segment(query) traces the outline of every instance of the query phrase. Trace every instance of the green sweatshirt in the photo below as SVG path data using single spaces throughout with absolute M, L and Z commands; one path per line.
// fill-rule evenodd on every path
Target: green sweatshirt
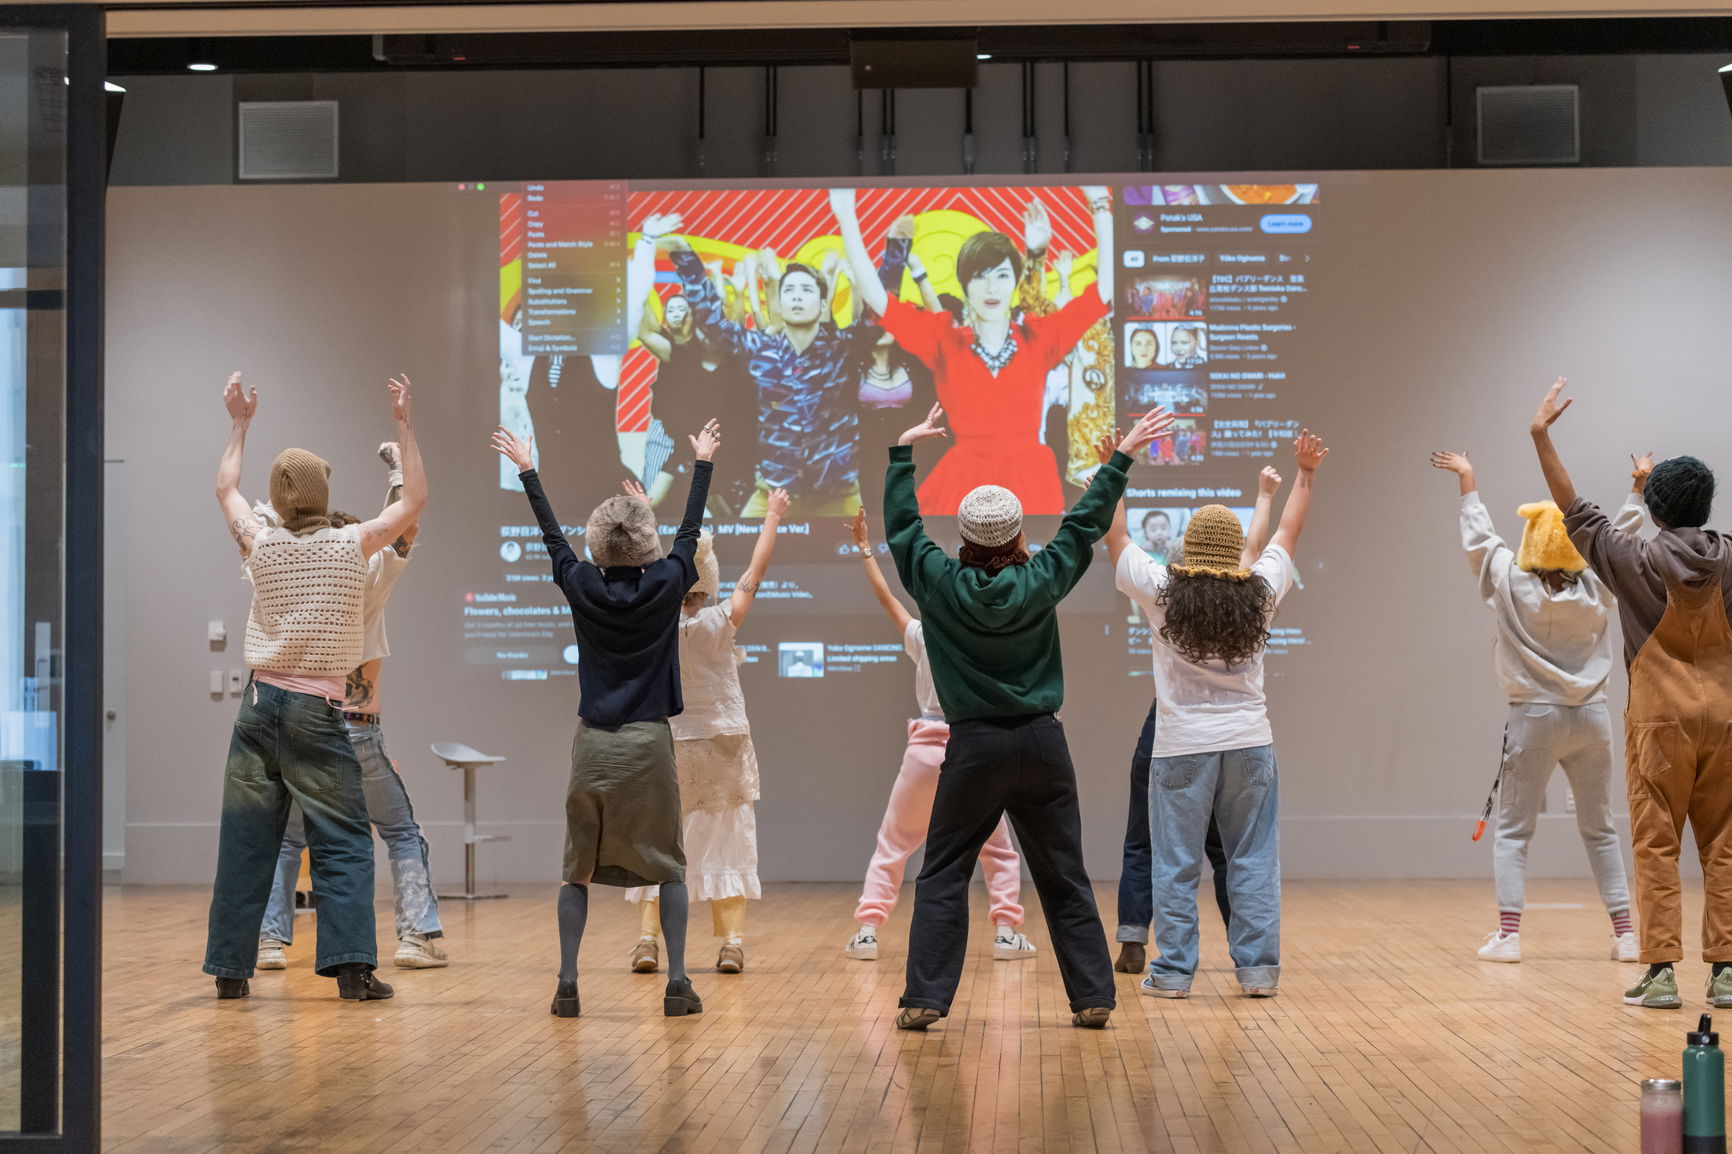
M 934 684 L 948 722 L 1055 712 L 1063 702 L 1063 672 L 1056 609 L 1088 568 L 1095 545 L 1111 526 L 1114 509 L 1124 493 L 1131 459 L 1120 452 L 1099 469 L 1086 493 L 1065 517 L 1053 539 L 1026 564 L 1009 566 L 990 576 L 981 568 L 963 566 L 926 536 L 916 497 L 911 446 L 891 447 L 884 502 L 887 541 L 902 584 L 919 606 Z

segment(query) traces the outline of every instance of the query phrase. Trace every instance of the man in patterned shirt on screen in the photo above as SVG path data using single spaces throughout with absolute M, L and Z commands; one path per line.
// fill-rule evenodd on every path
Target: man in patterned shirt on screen
M 802 263 L 788 262 L 774 287 L 781 323 L 779 332 L 750 329 L 724 318 L 720 300 L 700 257 L 683 237 L 670 236 L 661 240 L 679 275 L 685 295 L 703 328 L 721 335 L 746 366 L 757 388 L 759 461 L 756 488 L 741 515 L 756 518 L 765 514 L 769 492 L 782 487 L 792 496 L 789 517 L 850 517 L 860 510 L 858 467 L 859 431 L 856 390 L 860 363 L 880 331 L 874 326 L 837 327 L 828 319 L 829 285 L 821 273 Z

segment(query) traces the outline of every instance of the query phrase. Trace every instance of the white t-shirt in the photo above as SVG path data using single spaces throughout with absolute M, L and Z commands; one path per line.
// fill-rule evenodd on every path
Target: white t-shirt
M 677 740 L 692 740 L 750 732 L 737 670 L 743 654 L 734 645 L 736 631 L 728 600 L 680 618 L 679 647 L 681 680 L 684 712 L 669 719 L 672 736 Z
M 932 677 L 924 641 L 922 622 L 917 619 L 910 621 L 903 638 L 905 651 L 915 664 L 915 690 L 920 716 L 928 718 L 943 718 L 943 712 Z
M 390 652 L 385 629 L 384 608 L 398 579 L 409 562 L 408 557 L 399 555 L 394 547 L 387 545 L 369 558 L 367 578 L 363 596 L 363 664 L 388 657 Z
M 1142 608 L 1153 632 L 1153 670 L 1156 683 L 1157 721 L 1152 755 L 1162 757 L 1256 747 L 1273 743 L 1265 700 L 1263 652 L 1232 668 L 1217 658 L 1201 663 L 1189 661 L 1159 635 L 1165 612 L 1156 599 L 1168 581 L 1168 570 L 1139 549 L 1127 548 L 1121 553 L 1115 576 L 1116 586 Z M 1252 568 L 1271 586 L 1277 606 L 1292 586 L 1295 573 L 1291 559 L 1281 547 L 1271 543 Z

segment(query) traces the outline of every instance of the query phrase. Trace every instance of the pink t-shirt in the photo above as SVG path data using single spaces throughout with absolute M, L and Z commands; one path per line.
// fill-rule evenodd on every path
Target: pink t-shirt
M 253 677 L 258 681 L 287 691 L 320 697 L 340 705 L 346 694 L 346 682 L 344 677 L 299 676 L 259 669 L 254 671 Z

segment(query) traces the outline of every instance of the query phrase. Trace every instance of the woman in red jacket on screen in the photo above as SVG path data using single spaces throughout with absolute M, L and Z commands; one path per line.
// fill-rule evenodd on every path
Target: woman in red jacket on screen
M 831 202 L 848 255 L 854 290 L 903 349 L 933 370 L 939 402 L 949 416 L 954 442 L 918 489 L 919 506 L 926 515 L 954 515 L 963 496 L 980 484 L 995 483 L 1016 492 L 1026 514 L 1063 514 L 1066 505 L 1054 452 L 1039 440 L 1047 374 L 1070 353 L 1087 330 L 1110 312 L 1112 295 L 1111 193 L 1103 186 L 1082 189 L 1094 219 L 1097 248 L 1097 279 L 1093 291 L 1085 290 L 1049 316 L 1015 316 L 1013 297 L 1022 274 L 1023 254 L 1016 242 L 1001 233 L 987 229 L 964 240 L 956 259 L 956 274 L 964 291 L 966 324 L 957 324 L 946 312 L 923 312 L 886 293 L 861 236 L 853 189 L 831 189 Z

